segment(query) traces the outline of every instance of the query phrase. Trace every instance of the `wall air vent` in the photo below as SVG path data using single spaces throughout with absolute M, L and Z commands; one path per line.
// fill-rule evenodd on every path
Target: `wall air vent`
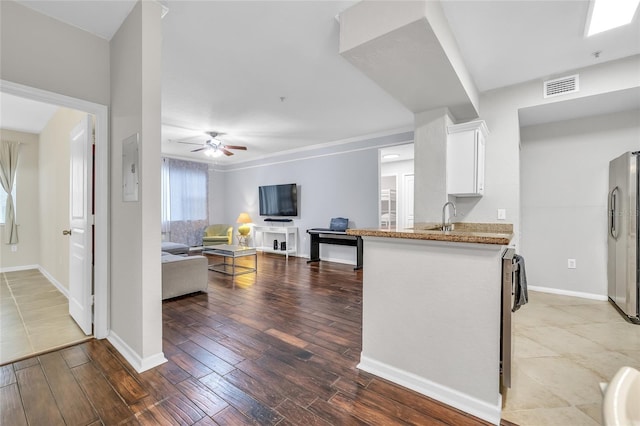
M 578 74 L 551 80 L 545 81 L 543 89 L 544 98 L 552 97 L 580 91 L 579 90 L 579 75 Z

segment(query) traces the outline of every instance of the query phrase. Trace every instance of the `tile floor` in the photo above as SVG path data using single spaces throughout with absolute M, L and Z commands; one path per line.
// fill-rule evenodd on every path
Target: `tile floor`
M 598 383 L 609 381 L 620 367 L 629 365 L 640 370 L 640 326 L 627 323 L 609 302 L 599 301 L 535 292 L 529 292 L 529 303 L 514 314 L 515 334 L 514 372 L 512 388 L 507 393 L 503 411 L 503 418 L 522 426 L 535 425 L 601 425 L 601 394 Z
M 15 272 L 0 273 L 0 365 L 59 347 L 86 340 L 87 337 L 70 317 L 68 311 L 68 299 L 37 270 L 28 270 Z

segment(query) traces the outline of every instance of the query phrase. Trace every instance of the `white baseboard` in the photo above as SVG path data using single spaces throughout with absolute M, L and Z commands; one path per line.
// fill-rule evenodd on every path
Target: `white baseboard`
M 486 402 L 460 392 L 411 373 L 396 368 L 386 364 L 361 355 L 361 360 L 357 368 L 393 382 L 451 406 L 496 425 L 500 424 L 501 414 L 501 395 L 498 393 L 498 399 L 495 405 L 490 404 Z
M 115 347 L 138 373 L 141 373 L 162 364 L 167 361 L 162 352 L 150 356 L 143 359 L 112 330 L 109 334 L 106 339 Z
M 535 286 L 528 286 L 528 290 L 561 295 L 581 298 L 594 300 L 607 301 L 608 297 L 605 295 L 596 294 L 580 292 L 571 291 L 545 287 Z
M 60 291 L 68 300 L 69 297 L 69 292 L 67 288 L 66 288 L 41 266 L 38 266 L 38 270 Z
M 39 269 L 39 265 L 25 265 L 21 266 L 1 268 L 0 269 L 0 273 L 11 272 L 22 271 L 34 269 Z

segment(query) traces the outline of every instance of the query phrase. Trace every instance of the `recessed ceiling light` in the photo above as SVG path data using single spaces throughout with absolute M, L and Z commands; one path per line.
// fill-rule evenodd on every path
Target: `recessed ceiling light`
M 387 154 L 383 156 L 383 159 L 394 159 L 399 157 L 399 155 L 397 154 Z
M 586 29 L 586 37 L 615 28 L 629 24 L 633 19 L 639 4 L 640 0 L 591 0 L 590 3 Z

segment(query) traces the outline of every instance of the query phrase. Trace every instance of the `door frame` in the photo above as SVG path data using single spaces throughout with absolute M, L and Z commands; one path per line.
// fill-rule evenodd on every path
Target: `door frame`
M 110 274 L 109 251 L 109 177 L 109 125 L 108 106 L 39 89 L 0 79 L 0 93 L 5 93 L 33 100 L 61 106 L 95 115 L 95 187 L 94 191 L 95 209 L 94 226 L 95 224 L 94 243 L 94 336 L 99 339 L 106 338 L 109 333 L 109 290 Z

